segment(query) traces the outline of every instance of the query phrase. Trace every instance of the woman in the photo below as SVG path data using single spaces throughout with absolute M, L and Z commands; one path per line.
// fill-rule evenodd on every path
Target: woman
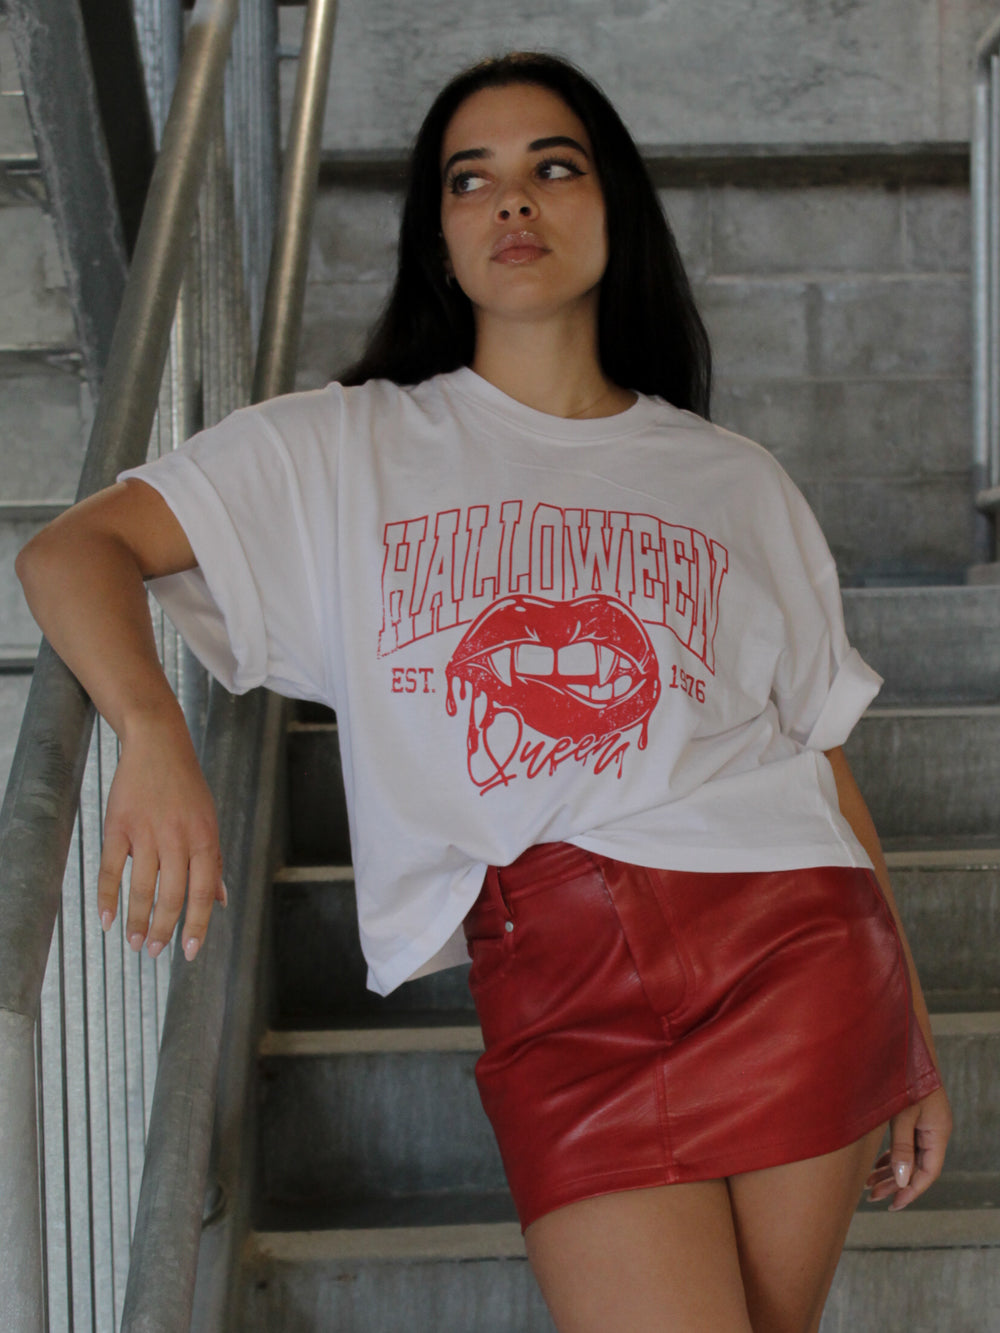
M 123 741 L 109 806 L 98 899 L 105 927 L 113 920 L 124 860 L 133 857 L 127 936 L 155 955 L 170 938 L 189 885 L 183 951 L 195 956 L 215 901 L 225 900 L 213 810 L 181 716 L 156 660 L 142 580 L 148 579 L 197 652 L 231 689 L 264 683 L 338 708 L 363 942 L 375 990 L 458 960 L 468 938 L 472 986 L 487 1045 L 476 1075 L 502 1150 L 535 1272 L 559 1330 L 815 1330 L 861 1186 L 903 1208 L 939 1174 L 951 1123 L 926 1016 L 872 824 L 839 747 L 880 683 L 845 641 L 834 565 L 803 499 L 765 451 L 708 424 L 708 348 L 677 253 L 634 145 L 605 98 L 578 72 L 554 58 L 515 55 L 468 70 L 440 94 L 416 141 L 395 292 L 365 356 L 344 383 L 249 409 L 61 517 L 23 551 L 18 568 L 37 619 Z M 887 1121 L 893 1146 L 871 1169 Z

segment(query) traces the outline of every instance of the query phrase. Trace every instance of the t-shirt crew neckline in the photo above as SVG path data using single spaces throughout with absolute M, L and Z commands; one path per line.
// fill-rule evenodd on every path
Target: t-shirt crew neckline
M 550 439 L 575 444 L 621 438 L 638 432 L 650 424 L 659 401 L 638 392 L 634 403 L 620 413 L 605 417 L 589 418 L 566 418 L 540 411 L 524 404 L 509 395 L 468 367 L 462 367 L 446 376 L 447 380 L 463 396 L 520 428 Z

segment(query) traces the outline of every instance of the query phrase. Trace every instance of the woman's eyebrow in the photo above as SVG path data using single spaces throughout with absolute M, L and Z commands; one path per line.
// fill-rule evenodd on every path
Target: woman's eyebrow
M 528 146 L 530 151 L 538 151 L 554 147 L 568 147 L 578 150 L 589 162 L 590 156 L 581 143 L 569 136 L 557 135 L 532 141 Z
M 446 177 L 452 167 L 457 161 L 466 160 L 481 160 L 493 156 L 492 150 L 485 148 L 472 148 L 457 151 L 446 162 L 442 170 L 442 178 Z
M 557 135 L 534 140 L 528 144 L 528 150 L 534 152 L 556 147 L 567 147 L 577 150 L 589 161 L 591 157 L 580 142 L 569 136 Z M 460 150 L 449 157 L 442 170 L 442 177 L 446 178 L 456 162 L 464 160 L 483 160 L 494 156 L 493 150 L 483 147 Z

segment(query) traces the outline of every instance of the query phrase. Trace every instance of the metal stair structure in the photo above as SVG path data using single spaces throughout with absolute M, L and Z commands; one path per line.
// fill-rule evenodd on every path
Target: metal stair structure
M 238 1326 L 250 1333 L 279 1328 L 288 1333 L 336 1328 L 341 1333 L 394 1333 L 405 1328 L 455 1333 L 540 1333 L 553 1327 L 532 1281 L 495 1147 L 475 1090 L 472 1069 L 482 1044 L 461 968 L 406 984 L 385 1000 L 366 992 L 356 932 L 346 819 L 330 810 L 330 793 L 340 788 L 335 717 L 301 708 L 288 733 L 289 853 L 274 883 L 271 940 L 272 1022 L 260 1045 L 257 1076 L 258 1149 L 254 1230 L 246 1248 Z M 919 1333 L 993 1333 L 1000 1328 L 1000 980 L 994 943 L 1000 919 L 1000 817 L 995 798 L 1000 763 L 1000 588 L 941 587 L 849 590 L 844 594 L 849 633 L 861 652 L 887 679 L 882 695 L 849 742 L 849 754 L 885 841 L 904 918 L 926 989 L 957 1124 L 944 1177 L 926 1197 L 900 1215 L 864 1205 L 857 1214 L 822 1326 L 823 1333 L 896 1330 Z

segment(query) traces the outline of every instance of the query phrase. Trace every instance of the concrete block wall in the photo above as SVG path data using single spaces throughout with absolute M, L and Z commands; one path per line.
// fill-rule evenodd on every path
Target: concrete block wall
M 929 185 L 886 181 L 753 188 L 725 186 L 705 191 L 704 269 L 699 275 L 699 294 L 718 358 L 719 376 L 713 411 L 717 421 L 767 444 L 803 488 L 830 540 L 844 581 L 959 579 L 972 558 L 969 242 L 968 192 L 964 183 Z
M 406 144 L 434 93 L 454 71 L 475 58 L 513 48 L 558 50 L 579 63 L 598 80 L 622 111 L 638 141 L 648 145 L 877 144 L 962 141 L 969 135 L 969 78 L 974 44 L 997 15 L 996 0 L 840 0 L 712 0 L 511 0 L 503 6 L 484 0 L 341 0 L 325 135 L 328 146 L 345 151 Z M 294 45 L 304 20 L 300 10 L 282 11 L 282 38 Z

